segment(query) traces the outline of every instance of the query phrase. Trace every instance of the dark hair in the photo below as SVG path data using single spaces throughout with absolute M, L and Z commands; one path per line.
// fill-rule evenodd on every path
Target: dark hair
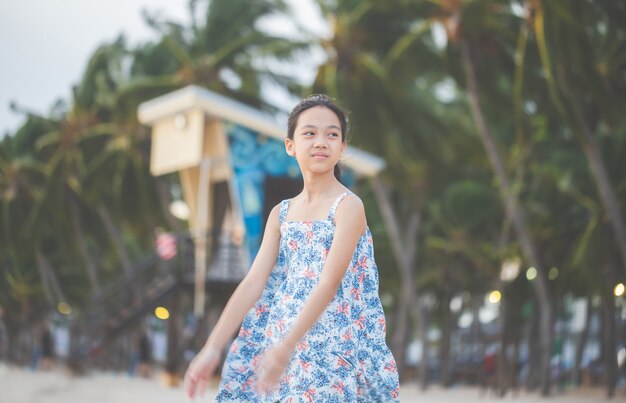
M 334 112 L 340 122 L 342 143 L 347 141 L 346 137 L 348 129 L 348 125 L 347 112 L 336 103 L 335 100 L 327 95 L 321 94 L 313 94 L 301 100 L 292 110 L 288 118 L 287 127 L 288 128 L 287 135 L 288 139 L 293 139 L 298 119 L 303 112 L 311 108 L 318 106 L 325 107 Z M 341 174 L 339 164 L 336 164 L 334 168 L 334 176 L 341 182 Z

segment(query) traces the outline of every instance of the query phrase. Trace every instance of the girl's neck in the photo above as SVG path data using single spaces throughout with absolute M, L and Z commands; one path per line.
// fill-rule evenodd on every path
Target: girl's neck
M 301 193 L 302 201 L 308 204 L 329 196 L 336 194 L 338 190 L 341 190 L 345 187 L 332 175 L 326 175 L 322 176 L 314 175 L 304 175 L 304 185 Z

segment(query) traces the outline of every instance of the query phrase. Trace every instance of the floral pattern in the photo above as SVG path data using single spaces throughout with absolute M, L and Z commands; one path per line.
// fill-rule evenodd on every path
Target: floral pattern
M 280 204 L 280 227 L 281 235 L 278 259 L 260 299 L 245 317 L 238 335 L 231 347 L 225 363 L 216 401 L 221 402 L 380 402 L 399 401 L 399 387 L 396 363 L 385 341 L 385 318 L 378 294 L 378 271 L 374 260 L 372 236 L 368 228 L 359 240 L 350 264 L 334 298 L 317 321 L 298 344 L 281 380 L 273 392 L 261 395 L 255 391 L 256 369 L 263 353 L 281 340 L 291 328 L 317 282 L 333 240 L 335 230 L 334 215 L 338 205 L 349 192 L 344 192 L 334 203 L 326 219 L 310 221 L 286 221 L 289 199 Z

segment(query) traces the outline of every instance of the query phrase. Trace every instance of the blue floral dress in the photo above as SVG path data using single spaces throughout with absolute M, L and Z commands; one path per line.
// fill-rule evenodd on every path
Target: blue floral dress
M 289 199 L 280 203 L 280 243 L 277 261 L 261 297 L 244 319 L 240 331 L 227 356 L 216 401 L 221 402 L 381 402 L 398 401 L 399 387 L 396 363 L 385 341 L 385 317 L 378 294 L 378 271 L 374 260 L 372 236 L 368 228 L 360 238 L 349 266 L 334 298 L 318 320 L 297 345 L 285 372 L 275 391 L 262 395 L 255 392 L 256 368 L 264 352 L 279 342 L 289 331 L 317 283 L 333 240 L 335 230 L 334 215 L 338 205 L 349 192 L 344 192 L 334 203 L 326 219 L 310 221 L 286 221 Z

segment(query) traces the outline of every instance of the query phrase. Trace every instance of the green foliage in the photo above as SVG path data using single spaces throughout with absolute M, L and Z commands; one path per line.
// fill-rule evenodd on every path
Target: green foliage
M 446 190 L 444 196 L 445 207 L 444 208 L 445 214 L 449 221 L 456 227 L 462 228 L 470 232 L 474 231 L 482 224 L 491 219 L 493 222 L 493 215 L 499 210 L 498 200 L 492 189 L 483 183 L 466 180 L 464 181 L 451 184 Z
M 254 105 L 272 109 L 260 96 L 261 85 L 266 79 L 289 87 L 293 80 L 289 77 L 274 74 L 258 62 L 269 55 L 278 59 L 287 59 L 308 45 L 267 34 L 258 28 L 258 20 L 287 9 L 281 1 L 209 1 L 203 25 L 194 14 L 191 28 L 147 16 L 146 21 L 160 34 L 156 40 L 130 48 L 123 36 L 99 46 L 90 57 L 80 80 L 73 89 L 69 107 L 49 117 L 31 115 L 17 132 L 0 141 L 0 248 L 2 304 L 10 307 L 10 315 L 26 315 L 35 300 L 54 305 L 59 295 L 50 294 L 50 278 L 55 277 L 67 302 L 78 306 L 100 285 L 121 274 L 121 252 L 104 225 L 101 213 L 104 208 L 119 232 L 131 259 L 138 260 L 153 248 L 153 232 L 156 227 L 167 227 L 164 208 L 157 190 L 157 180 L 149 174 L 149 132 L 137 122 L 137 108 L 141 102 L 188 84 L 199 84 Z M 35 250 L 40 251 L 51 267 L 47 275 L 35 257 Z M 224 80 L 225 71 L 241 81 L 238 86 Z M 195 13 L 195 4 L 189 7 Z
M 0 141 L 0 304 L 21 309 L 44 300 L 44 287 L 33 252 L 38 247 L 50 261 L 70 301 L 82 301 L 89 292 L 84 257 L 77 246 L 80 237 L 72 220 L 78 217 L 88 252 L 98 257 L 103 282 L 120 273 L 120 256 L 103 228 L 97 208 L 106 206 L 134 258 L 140 258 L 151 246 L 154 226 L 167 226 L 155 179 L 148 171 L 149 132 L 137 122 L 136 111 L 139 103 L 191 83 L 200 85 L 268 111 L 277 111 L 260 90 L 268 81 L 296 94 L 323 92 L 333 95 L 350 111 L 350 144 L 384 157 L 388 166 L 382 175 L 391 188 L 392 203 L 398 213 L 420 210 L 422 219 L 417 247 L 416 288 L 440 295 L 444 285 L 453 293 L 482 293 L 498 285 L 502 260 L 522 255 L 502 205 L 499 189 L 469 113 L 467 85 L 461 62 L 460 40 L 468 42 L 475 66 L 480 100 L 515 194 L 527 212 L 526 219 L 542 261 L 559 268 L 560 275 L 550 283 L 555 292 L 585 296 L 596 293 L 608 280 L 596 274 L 599 267 L 619 260 L 605 208 L 587 157 L 581 122 L 589 124 L 622 213 L 626 215 L 626 119 L 626 7 L 618 1 L 530 1 L 488 0 L 459 1 L 357 0 L 316 1 L 332 28 L 332 36 L 303 42 L 271 35 L 259 28 L 268 16 L 288 11 L 283 1 L 211 0 L 202 16 L 193 15 L 191 26 L 147 16 L 147 23 L 157 32 L 157 39 L 130 49 L 123 36 L 99 47 L 90 58 L 66 110 L 49 117 L 29 115 L 21 129 Z M 383 293 L 395 295 L 400 281 L 381 220 L 367 185 L 361 193 L 368 207 L 369 225 L 375 237 Z M 306 92 L 292 76 L 275 73 L 267 61 L 310 63 L 304 49 L 321 48 L 327 56 Z M 515 321 L 526 321 L 522 309 L 532 298 L 528 281 L 521 275 L 503 289 Z M 626 277 L 625 265 L 617 265 L 617 278 Z M 195 12 L 198 1 L 190 1 L 190 11 Z

